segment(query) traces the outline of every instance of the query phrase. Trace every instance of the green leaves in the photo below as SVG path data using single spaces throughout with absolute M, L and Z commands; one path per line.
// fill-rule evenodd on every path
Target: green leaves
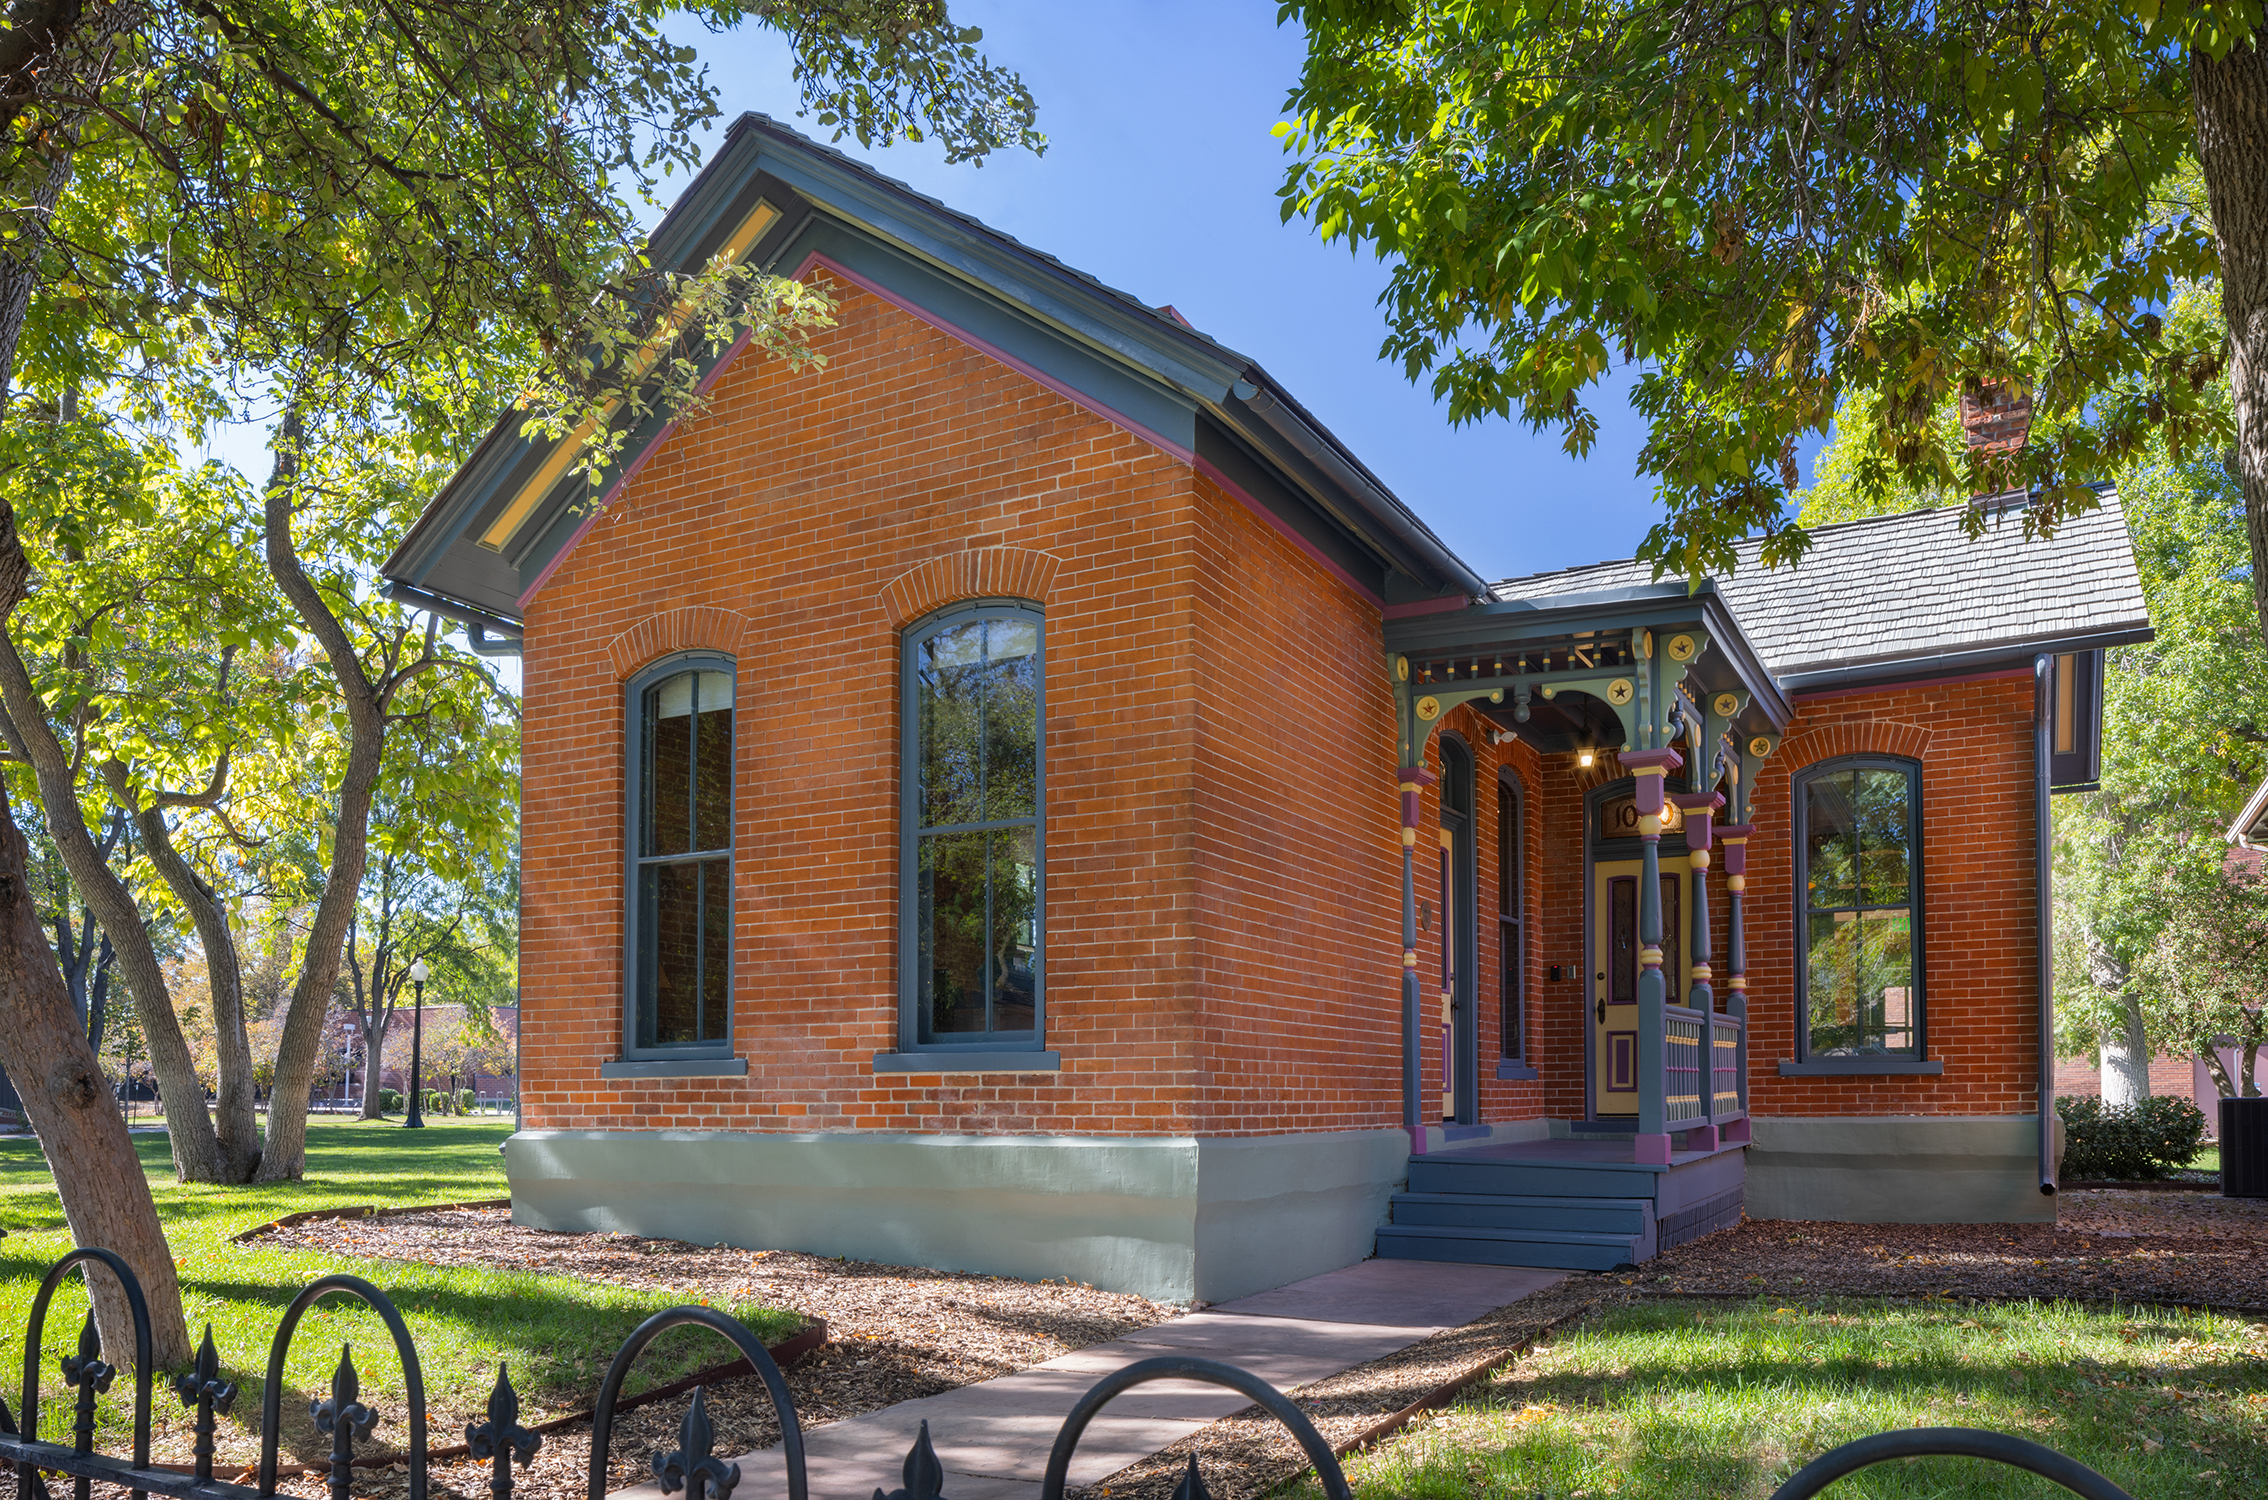
M 1638 470 L 1653 480 L 1666 514 L 1640 550 L 1666 572 L 1728 571 L 1739 538 L 1763 531 L 1767 561 L 1794 561 L 1805 545 L 1787 510 L 1798 480 L 1787 457 L 1861 398 L 1877 453 L 1848 477 L 1876 499 L 1893 487 L 1965 494 L 2028 483 L 2044 494 L 2033 523 L 2045 529 L 2092 502 L 2088 482 L 2160 445 L 2176 459 L 2226 443 L 2228 409 L 2205 398 L 2225 340 L 2212 321 L 2145 318 L 2217 274 L 2216 248 L 2197 208 L 2186 68 L 2132 7 L 2096 0 L 2054 8 L 1851 7 L 1827 2 L 1701 13 L 1596 0 L 1558 7 L 1429 0 L 1394 7 L 1321 0 L 1284 9 L 1308 29 L 1307 65 L 1277 132 L 1291 160 L 1280 193 L 1286 213 L 1393 260 L 1385 354 L 1432 383 L 1454 422 L 1509 415 L 1583 450 L 1597 421 L 1584 402 L 1613 355 L 1642 367 L 1635 403 L 1652 427 Z M 1965 388 L 2010 380 L 2034 395 L 2039 437 L 2018 459 L 1995 461 L 1941 441 L 1937 414 Z

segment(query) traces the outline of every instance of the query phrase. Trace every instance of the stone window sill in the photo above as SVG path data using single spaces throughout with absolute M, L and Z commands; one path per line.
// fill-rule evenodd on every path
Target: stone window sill
M 1779 1075 L 1785 1077 L 1869 1076 L 1936 1076 L 1944 1073 L 1943 1060 L 1881 1057 L 1830 1057 L 1799 1061 L 1782 1058 L 1778 1064 Z
M 1499 1061 L 1496 1067 L 1495 1077 L 1499 1080 L 1536 1081 L 1540 1079 L 1540 1074 L 1537 1069 L 1521 1060 L 1507 1058 Z
M 616 1059 L 602 1063 L 600 1073 L 601 1079 L 654 1079 L 704 1077 L 744 1077 L 748 1072 L 746 1060 L 737 1056 L 675 1059 Z
M 873 1069 L 876 1074 L 914 1074 L 1033 1072 L 1060 1072 L 1060 1053 L 1056 1051 L 979 1051 L 971 1049 L 924 1052 L 886 1052 L 873 1054 Z

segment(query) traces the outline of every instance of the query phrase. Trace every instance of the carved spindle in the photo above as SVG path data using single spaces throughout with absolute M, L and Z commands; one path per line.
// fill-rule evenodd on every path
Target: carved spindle
M 704 1387 L 695 1387 L 692 1403 L 680 1428 L 679 1450 L 666 1454 L 658 1452 L 652 1455 L 651 1466 L 665 1495 L 685 1487 L 688 1500 L 728 1500 L 742 1473 L 737 1463 L 728 1464 L 713 1456 L 714 1431 L 706 1412 Z
M 498 1379 L 487 1401 L 486 1421 L 470 1424 L 465 1428 L 471 1457 L 481 1460 L 493 1459 L 493 1474 L 489 1487 L 494 1500 L 508 1500 L 514 1486 L 510 1463 L 515 1456 L 524 1467 L 542 1444 L 541 1434 L 518 1425 L 519 1401 L 508 1377 L 508 1366 L 500 1364 Z
M 1173 1500 L 1212 1500 L 1202 1481 L 1195 1456 L 1192 1452 L 1188 1457 L 1185 1471 L 1173 1494 Z
M 348 1500 L 355 1441 L 369 1438 L 379 1419 L 377 1413 L 359 1402 L 359 1377 L 351 1362 L 351 1346 L 342 1342 L 342 1355 L 331 1382 L 330 1398 L 310 1403 L 310 1414 L 317 1430 L 332 1437 L 328 1483 L 332 1500 Z
M 185 1403 L 195 1406 L 193 1459 L 195 1479 L 202 1482 L 211 1480 L 215 1448 L 216 1416 L 227 1414 L 237 1393 L 237 1384 L 222 1381 L 211 1328 L 208 1322 L 199 1352 L 191 1370 L 175 1379 L 172 1387 Z
M 920 1423 L 915 1441 L 909 1450 L 902 1469 L 904 1487 L 896 1491 L 886 1493 L 877 1486 L 872 1500 L 942 1500 L 943 1469 L 931 1443 L 927 1424 L 925 1420 Z

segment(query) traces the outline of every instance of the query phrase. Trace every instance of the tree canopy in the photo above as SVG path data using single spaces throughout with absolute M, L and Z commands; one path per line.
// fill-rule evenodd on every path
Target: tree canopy
M 1641 370 L 1632 400 L 1651 428 L 1638 462 L 1667 511 L 1640 548 L 1661 570 L 1692 576 L 1732 570 L 1735 541 L 1760 532 L 1765 565 L 1798 562 L 1808 538 L 1787 505 L 1800 485 L 1797 450 L 1843 414 L 1868 452 L 1852 476 L 1867 492 L 1934 488 L 1957 495 L 2034 488 L 2027 524 L 2044 529 L 2096 503 L 2092 483 L 2152 452 L 2214 455 L 2244 426 L 2252 511 L 2268 518 L 2268 424 L 2208 395 L 2251 304 L 2181 321 L 2167 311 L 2184 287 L 2220 286 L 2229 247 L 2268 238 L 2268 110 L 2250 35 L 2259 6 L 2080 0 L 2041 6 L 1826 0 L 1767 6 L 1633 0 L 1291 0 L 1280 14 L 1307 27 L 1306 67 L 1288 102 L 1283 213 L 1392 262 L 1384 353 L 1434 388 L 1454 421 L 1513 416 L 1585 453 L 1596 435 L 1596 385 L 1616 359 Z M 1946 444 L 1939 423 L 1949 400 L 2004 384 L 2033 396 L 2033 441 L 2016 454 Z M 2259 159 L 2232 165 L 2230 132 Z M 2268 623 L 2268 566 L 2261 567 L 2260 618 Z

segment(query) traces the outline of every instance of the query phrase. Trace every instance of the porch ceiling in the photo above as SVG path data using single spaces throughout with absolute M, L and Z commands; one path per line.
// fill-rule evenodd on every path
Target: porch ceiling
M 1776 742 L 1792 717 L 1792 708 L 1710 580 L 1694 589 L 1673 582 L 1533 600 L 1503 600 L 1389 623 L 1383 633 L 1390 667 L 1405 698 L 1449 693 L 1493 722 L 1547 751 L 1645 746 L 1665 742 L 1659 725 L 1651 735 L 1637 719 L 1649 694 L 1637 693 L 1618 705 L 1608 698 L 1642 677 L 1645 637 L 1665 643 L 1686 635 L 1704 643 L 1696 656 L 1673 669 L 1674 688 L 1657 705 L 1664 717 L 1681 711 L 1695 726 L 1730 735 L 1735 746 L 1763 737 Z M 1726 693 L 1740 701 L 1731 715 L 1712 711 Z

